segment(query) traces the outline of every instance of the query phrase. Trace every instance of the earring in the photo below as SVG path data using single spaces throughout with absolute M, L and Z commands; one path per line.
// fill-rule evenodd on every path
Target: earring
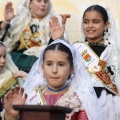
M 110 34 L 109 35 L 109 30 L 107 29 L 105 29 L 103 38 L 104 40 L 108 40 L 108 38 Z

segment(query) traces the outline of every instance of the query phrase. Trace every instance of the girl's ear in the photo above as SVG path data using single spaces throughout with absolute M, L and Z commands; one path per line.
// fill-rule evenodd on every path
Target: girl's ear
M 109 20 L 108 22 L 107 20 L 105 29 L 107 30 L 109 28 L 110 24 Z
M 71 67 L 70 76 L 73 74 L 74 70 L 74 66 Z

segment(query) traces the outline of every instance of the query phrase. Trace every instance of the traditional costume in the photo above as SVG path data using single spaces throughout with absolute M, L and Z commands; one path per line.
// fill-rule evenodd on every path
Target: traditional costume
M 13 78 L 13 74 L 17 72 L 18 72 L 18 68 L 16 66 L 13 62 L 9 54 L 7 54 L 6 58 L 6 62 L 5 66 L 0 73 L 0 97 L 3 98 L 5 94 L 9 89 L 17 84 L 19 84 L 21 87 L 22 85 L 24 81 L 23 82 L 22 78 L 18 78 L 18 79 Z
M 106 114 L 104 114 L 100 106 L 99 106 L 97 98 L 94 90 L 90 80 L 89 76 L 86 71 L 84 65 L 83 59 L 82 59 L 77 51 L 72 45 L 68 43 L 63 40 L 56 40 L 50 44 L 61 43 L 63 44 L 69 48 L 72 54 L 73 60 L 74 72 L 68 83 L 69 87 L 68 91 L 63 95 L 60 94 L 44 95 L 44 92 L 46 89 L 47 82 L 46 81 L 44 78 L 43 73 L 41 66 L 43 59 L 43 55 L 44 51 L 42 52 L 40 57 L 39 60 L 36 61 L 27 77 L 25 82 L 23 86 L 25 90 L 25 91 L 28 95 L 28 97 L 26 101 L 26 104 L 32 104 L 51 105 L 57 105 L 71 108 L 73 109 L 72 113 L 66 115 L 66 120 L 88 120 L 86 119 L 93 120 L 107 120 L 106 118 Z M 86 115 L 87 113 L 87 117 Z
M 49 28 L 49 22 L 53 16 L 57 16 L 56 15 L 53 9 L 51 2 L 50 3 L 50 9 L 45 17 L 40 21 L 36 18 L 32 18 L 32 16 L 30 8 L 29 9 L 30 0 L 20 0 L 20 1 L 17 7 L 17 15 L 11 20 L 10 24 L 6 29 L 6 31 L 0 31 L 0 38 L 5 44 L 7 48 L 7 51 L 10 52 L 11 55 L 14 62 L 19 69 L 24 71 L 29 72 L 33 64 L 38 58 L 40 54 L 40 53 L 46 46 L 47 45 L 50 38 L 49 35 L 50 35 Z M 58 18 L 60 23 L 62 23 L 62 19 L 61 17 L 57 15 Z
M 91 82 L 92 82 L 96 92 L 97 96 L 101 102 L 100 104 L 102 105 L 104 110 L 107 111 L 108 118 L 106 119 L 111 120 L 119 120 L 120 118 L 120 103 L 119 105 L 120 96 L 119 98 L 120 92 L 120 59 L 119 61 L 120 55 L 120 39 L 118 35 L 117 30 L 113 21 L 113 19 L 110 13 L 109 9 L 107 9 L 108 14 L 109 18 L 110 25 L 108 29 L 108 31 L 103 38 L 105 41 L 105 43 L 104 44 L 96 43 L 89 43 L 86 41 L 85 43 L 85 35 L 82 39 L 82 42 L 80 43 L 75 43 L 74 45 L 79 51 L 79 52 L 83 58 L 85 63 L 86 71 L 90 74 L 91 78 Z M 106 61 L 106 67 L 102 67 L 98 65 L 99 60 L 103 60 Z M 103 91 L 104 90 L 106 91 Z

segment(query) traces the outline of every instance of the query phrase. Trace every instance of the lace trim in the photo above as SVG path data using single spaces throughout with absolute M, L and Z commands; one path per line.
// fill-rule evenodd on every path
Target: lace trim
M 72 92 L 75 90 L 71 88 L 73 87 L 69 87 L 68 91 L 54 104 L 56 105 L 66 107 L 73 109 L 71 113 L 67 114 L 66 115 L 66 120 L 70 120 L 72 116 L 75 112 L 77 112 L 81 110 L 84 110 L 82 104 L 82 103 L 79 98 L 77 94 L 75 93 L 77 92 Z M 46 85 L 45 85 L 41 87 L 42 94 L 44 94 L 44 93 L 46 89 Z
M 0 115 L 2 119 L 3 120 L 5 120 L 5 108 L 0 114 Z
M 77 112 L 81 110 L 83 110 L 82 103 L 79 98 L 77 94 L 74 92 L 73 91 L 70 87 L 69 90 L 57 101 L 55 105 L 63 106 L 68 107 L 73 109 L 71 113 L 67 114 L 66 115 L 66 120 L 70 120 L 72 116 L 75 112 Z

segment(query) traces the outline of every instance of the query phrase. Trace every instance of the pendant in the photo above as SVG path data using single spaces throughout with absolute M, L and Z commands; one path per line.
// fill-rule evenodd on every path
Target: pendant
M 57 95 L 57 92 L 55 92 L 55 95 Z

